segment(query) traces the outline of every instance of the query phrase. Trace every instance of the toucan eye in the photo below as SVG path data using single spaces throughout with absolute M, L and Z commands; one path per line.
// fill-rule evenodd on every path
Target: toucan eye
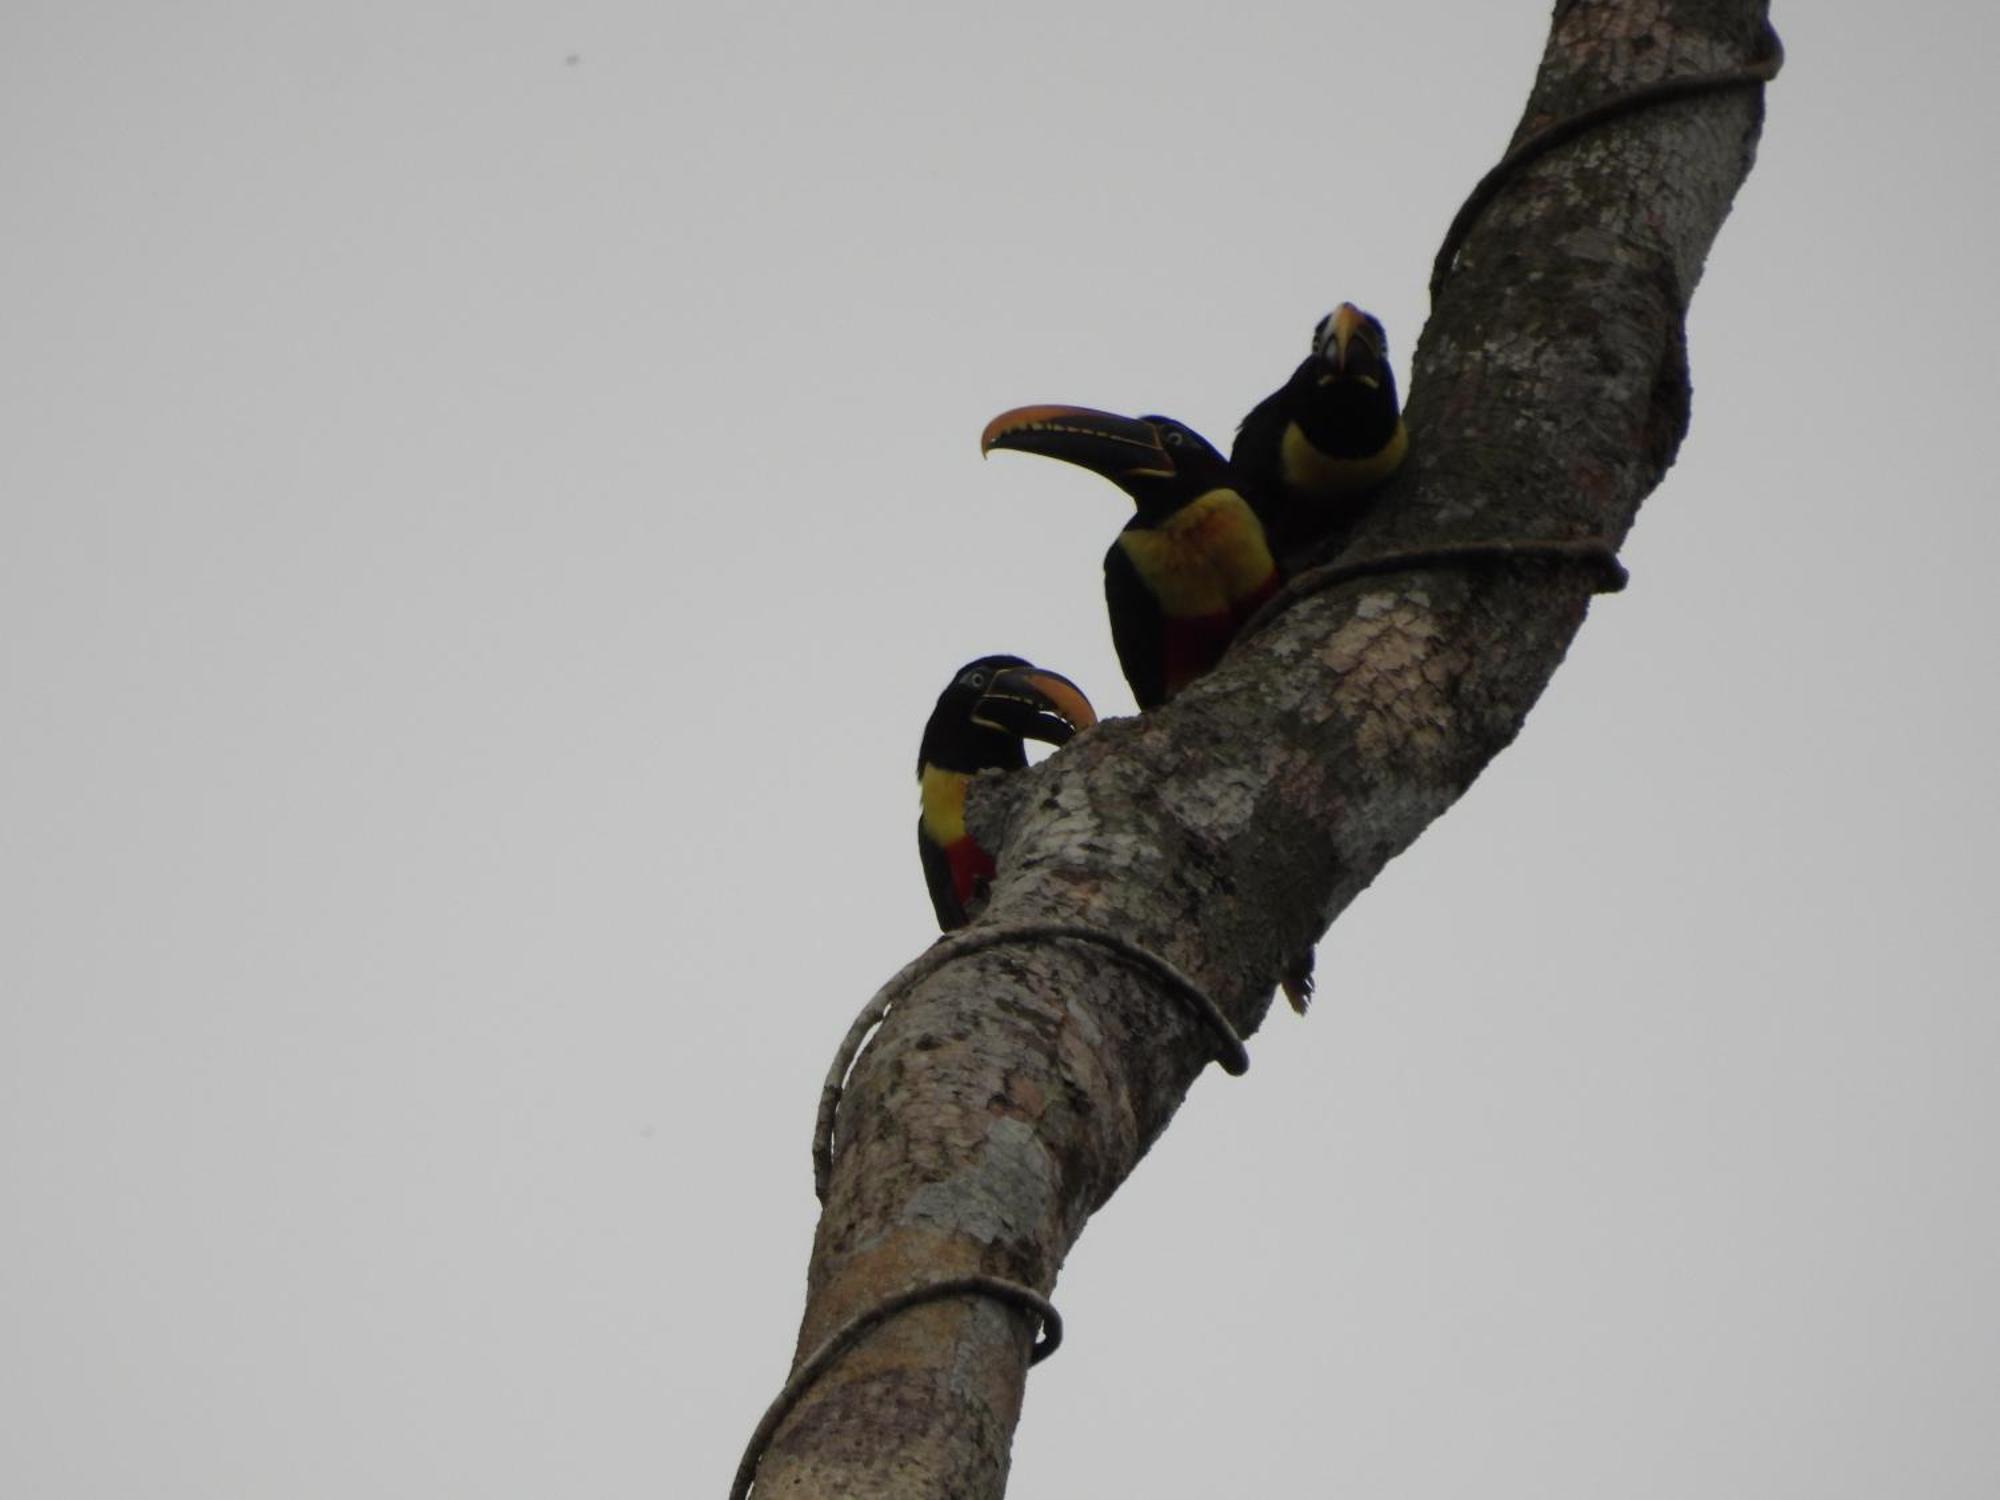
M 1171 446 L 1181 446 L 1185 443 L 1183 435 L 1177 431 L 1169 430 L 1164 437 L 1165 443 Z
M 966 682 L 968 686 L 977 689 L 983 689 L 987 683 L 987 674 L 983 671 L 976 671 L 967 675 Z

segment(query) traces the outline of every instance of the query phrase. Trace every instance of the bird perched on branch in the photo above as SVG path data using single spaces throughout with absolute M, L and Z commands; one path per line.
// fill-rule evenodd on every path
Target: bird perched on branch
M 1344 536 L 1363 514 L 1362 501 L 1396 472 L 1406 455 L 1407 440 L 1383 328 L 1378 318 L 1344 302 L 1317 324 L 1311 352 L 1284 385 L 1253 408 L 1240 425 L 1229 462 L 1245 483 L 1276 555 L 1287 560 L 1309 545 Z
M 992 420 L 981 437 L 982 453 L 1001 448 L 1041 454 L 1084 467 L 1110 480 L 1132 498 L 1137 509 L 1105 555 L 1105 592 L 1113 638 L 1124 673 L 1141 709 L 1156 707 L 1215 665 L 1242 623 L 1282 582 L 1260 523 L 1224 457 L 1192 429 L 1163 416 L 1129 417 L 1075 406 L 1039 405 L 1011 409 Z
M 1026 766 L 1024 738 L 1059 745 L 1097 722 L 1093 707 L 1075 683 L 1015 656 L 994 654 L 965 665 L 940 696 L 923 732 L 918 761 L 921 809 L 917 835 L 920 857 L 940 928 L 947 931 L 966 925 L 973 904 L 982 900 L 995 871 L 994 855 L 975 842 L 965 826 L 964 803 L 969 780 L 981 770 L 1011 770 Z

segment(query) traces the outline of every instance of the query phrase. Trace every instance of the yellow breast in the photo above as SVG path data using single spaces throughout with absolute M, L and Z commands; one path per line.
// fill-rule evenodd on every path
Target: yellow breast
M 1232 489 L 1218 488 L 1184 506 L 1158 528 L 1122 531 L 1118 542 L 1167 615 L 1186 618 L 1224 613 L 1265 586 L 1275 567 L 1260 524 L 1242 497 Z
M 920 777 L 921 822 L 926 833 L 940 845 L 948 845 L 965 835 L 964 804 L 969 777 L 965 773 L 949 771 L 926 765 Z
M 1280 458 L 1285 484 L 1298 492 L 1318 498 L 1336 498 L 1365 493 L 1387 480 L 1401 464 L 1407 451 L 1407 433 L 1399 420 L 1389 442 L 1374 454 L 1359 458 L 1338 458 L 1327 455 L 1313 446 L 1296 424 L 1287 424 L 1281 439 Z

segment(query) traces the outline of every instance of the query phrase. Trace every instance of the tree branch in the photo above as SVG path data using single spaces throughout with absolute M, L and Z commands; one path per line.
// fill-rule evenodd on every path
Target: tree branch
M 1091 730 L 1035 770 L 974 788 L 971 817 L 1006 834 L 985 923 L 1080 923 L 1124 938 L 1180 967 L 1247 1037 L 1260 1025 L 1281 970 L 1511 742 L 1581 624 L 1599 571 L 1558 555 L 1490 556 L 1492 542 L 1620 541 L 1673 458 L 1689 415 L 1682 318 L 1707 252 L 1751 163 L 1762 116 L 1761 92 L 1747 87 L 1629 111 L 1521 166 L 1471 224 L 1413 357 L 1409 464 L 1351 544 L 1357 556 L 1481 546 L 1489 555 L 1433 559 L 1306 593 L 1165 709 Z M 842 1097 L 830 1187 L 813 1251 L 796 1363 L 873 1305 L 920 1285 L 980 1274 L 1047 1289 L 1088 1218 L 1133 1169 L 1215 1051 L 1212 1033 L 1157 977 L 1096 946 L 1058 942 L 993 946 L 933 970 L 897 999 Z M 910 1306 L 843 1352 L 776 1427 L 756 1484 L 789 1500 L 1002 1495 L 1035 1321 L 999 1299 L 970 1295 Z M 1767 53 L 1764 0 L 1563 0 L 1517 140 L 1619 93 L 1671 78 L 1739 69 Z

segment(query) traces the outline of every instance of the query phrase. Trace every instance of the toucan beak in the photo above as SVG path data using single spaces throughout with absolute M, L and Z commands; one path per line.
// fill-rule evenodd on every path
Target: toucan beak
M 1351 303 L 1343 302 L 1321 323 L 1316 348 L 1319 358 L 1340 373 L 1354 379 L 1373 379 L 1378 377 L 1382 354 L 1369 327 L 1367 314 Z
M 974 724 L 1060 746 L 1078 732 L 1096 725 L 1097 718 L 1089 700 L 1075 684 L 1059 674 L 1032 667 L 1018 667 L 999 672 L 973 707 L 971 717 Z
M 1111 480 L 1147 476 L 1172 477 L 1177 471 L 1154 426 L 1142 420 L 1078 406 L 1039 405 L 1014 408 L 991 420 L 981 435 L 982 454 L 998 448 L 1036 453 L 1083 467 Z

